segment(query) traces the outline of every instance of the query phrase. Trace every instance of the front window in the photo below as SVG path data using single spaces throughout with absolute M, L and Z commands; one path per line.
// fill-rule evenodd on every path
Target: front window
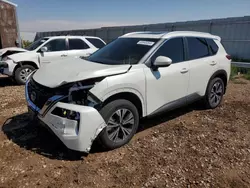
M 94 62 L 105 64 L 111 64 L 109 65 L 116 64 L 114 65 L 129 64 L 137 64 L 148 51 L 155 45 L 158 40 L 159 39 L 138 38 L 119 38 L 105 46 L 90 56 L 89 56 L 88 60 Z
M 48 42 L 48 43 L 43 46 L 46 47 L 47 47 L 47 52 L 53 52 L 62 51 L 66 51 L 67 49 L 66 43 L 65 39 L 55 39 Z
M 36 49 L 43 44 L 49 39 L 47 38 L 41 38 L 41 39 L 34 41 L 32 44 L 25 48 L 27 50 L 31 51 Z
M 184 61 L 184 52 L 183 39 L 181 38 L 174 38 L 166 41 L 157 51 L 153 56 L 151 59 L 153 63 L 157 57 L 160 56 L 164 56 L 169 57 L 172 61 L 172 63 L 176 63 Z

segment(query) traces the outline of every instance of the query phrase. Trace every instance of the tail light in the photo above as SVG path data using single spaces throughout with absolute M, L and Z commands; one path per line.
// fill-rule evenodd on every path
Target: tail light
M 226 57 L 229 61 L 230 60 L 232 59 L 230 55 L 226 55 Z

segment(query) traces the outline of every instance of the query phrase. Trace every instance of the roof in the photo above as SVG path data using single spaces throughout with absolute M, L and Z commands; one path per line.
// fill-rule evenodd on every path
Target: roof
M 138 38 L 161 38 L 166 34 L 168 33 L 166 32 L 157 32 L 147 31 L 144 31 L 140 32 L 136 32 L 128 33 L 120 37 Z
M 163 38 L 167 38 L 181 36 L 201 37 L 208 38 L 212 38 L 220 40 L 220 37 L 218 36 L 213 35 L 209 33 L 202 32 L 190 31 L 180 31 L 164 32 L 156 32 L 147 31 L 143 32 L 136 32 L 128 33 L 120 37 L 138 38 L 159 38 L 157 39 Z
M 0 0 L 1 1 L 7 3 L 16 7 L 17 7 L 17 4 L 15 4 L 7 0 Z
M 58 38 L 56 39 L 61 38 L 66 38 L 64 37 L 71 38 L 96 38 L 101 39 L 99 37 L 91 36 L 87 36 L 73 35 L 67 35 L 61 36 L 62 35 L 58 36 L 47 36 L 42 38 L 50 38 L 48 39 L 54 38 Z

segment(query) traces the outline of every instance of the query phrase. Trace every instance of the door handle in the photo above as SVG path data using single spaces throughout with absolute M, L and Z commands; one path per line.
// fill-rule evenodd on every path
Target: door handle
M 187 68 L 183 68 L 183 70 L 182 68 L 180 72 L 183 73 L 187 73 L 189 70 Z
M 66 56 L 68 55 L 65 54 L 61 55 L 61 57 L 68 57 Z
M 211 63 L 210 61 L 210 65 L 214 66 L 215 65 L 218 63 L 216 61 L 212 61 Z

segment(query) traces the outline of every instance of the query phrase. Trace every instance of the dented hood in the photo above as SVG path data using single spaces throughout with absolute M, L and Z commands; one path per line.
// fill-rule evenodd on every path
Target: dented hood
M 37 70 L 35 74 L 33 75 L 33 79 L 40 84 L 48 87 L 53 88 L 60 86 L 64 84 L 88 79 L 95 78 L 112 75 L 126 73 L 132 65 L 108 65 L 97 63 L 92 62 L 78 58 L 66 58 L 68 59 L 57 61 L 51 62 L 51 63 L 44 66 Z
M 21 48 L 15 47 L 12 47 L 8 48 L 0 49 L 0 56 L 4 55 L 7 51 L 23 52 L 26 52 L 28 50 Z

